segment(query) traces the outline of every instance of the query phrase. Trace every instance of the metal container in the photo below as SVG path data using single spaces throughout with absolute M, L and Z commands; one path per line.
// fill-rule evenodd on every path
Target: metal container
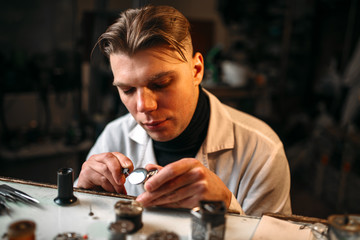
M 134 200 L 119 200 L 114 206 L 114 207 L 116 215 L 116 221 L 124 220 L 128 220 L 134 224 L 134 229 L 130 232 L 133 233 L 139 230 L 143 225 L 142 221 L 142 217 L 143 207 L 141 203 Z
M 225 217 L 226 209 L 225 205 L 223 201 L 200 201 L 200 207 L 195 208 L 191 211 L 192 215 L 192 231 L 191 235 L 193 240 L 223 240 L 225 233 L 225 225 L 226 221 Z
M 328 217 L 329 229 L 329 239 L 332 240 L 359 240 L 360 238 L 360 215 L 332 215 Z
M 21 220 L 19 221 L 13 222 L 13 223 L 9 225 L 7 234 L 8 240 L 35 240 L 35 232 L 36 226 L 35 222 L 28 220 Z

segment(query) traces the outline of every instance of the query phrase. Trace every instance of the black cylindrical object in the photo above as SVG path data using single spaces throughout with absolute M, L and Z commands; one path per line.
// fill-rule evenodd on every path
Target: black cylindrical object
M 225 219 L 226 209 L 225 205 L 223 201 L 200 201 L 200 207 L 196 208 L 191 211 L 192 215 L 192 240 L 207 240 L 209 239 L 214 240 L 224 240 L 225 231 L 226 217 Z
M 111 223 L 109 227 L 110 233 L 111 233 L 110 240 L 126 240 L 126 235 L 134 231 L 134 224 L 131 222 L 127 220 L 118 220 L 118 221 Z
M 128 220 L 134 224 L 134 229 L 130 232 L 133 233 L 139 230 L 143 225 L 142 221 L 142 217 L 143 207 L 141 203 L 134 200 L 120 200 L 114 205 L 116 216 L 116 221 L 124 220 Z
M 178 235 L 177 234 L 173 232 L 163 231 L 156 231 L 148 236 L 146 240 L 178 240 L 180 239 Z
M 74 176 L 73 169 L 71 168 L 63 168 L 58 170 L 57 175 L 58 196 L 53 201 L 59 205 L 68 205 L 73 203 L 77 201 L 77 199 L 73 194 L 73 188 Z

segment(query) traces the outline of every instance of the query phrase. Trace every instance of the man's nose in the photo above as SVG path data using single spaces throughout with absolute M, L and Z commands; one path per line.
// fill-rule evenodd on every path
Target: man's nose
M 147 112 L 156 110 L 157 106 L 156 97 L 154 93 L 149 89 L 145 88 L 144 88 L 139 91 L 138 90 L 137 103 L 137 111 L 140 112 Z

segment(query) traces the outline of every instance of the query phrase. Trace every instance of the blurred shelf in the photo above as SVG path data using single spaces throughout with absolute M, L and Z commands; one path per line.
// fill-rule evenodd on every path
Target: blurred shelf
M 59 141 L 60 142 L 50 142 L 31 144 L 27 145 L 16 150 L 13 150 L 5 148 L 0 148 L 0 159 L 3 161 L 12 162 L 22 160 L 40 158 L 50 158 L 56 156 L 60 156 L 72 154 L 79 154 L 83 153 L 88 152 L 93 144 L 93 141 L 89 140 L 86 140 L 74 145 L 67 145 L 63 142 Z
M 251 99 L 256 98 L 260 96 L 264 93 L 265 89 L 249 89 L 237 87 L 223 86 L 220 86 L 216 87 L 206 87 L 204 88 L 213 94 L 217 97 L 222 100 L 227 100 L 246 99 Z

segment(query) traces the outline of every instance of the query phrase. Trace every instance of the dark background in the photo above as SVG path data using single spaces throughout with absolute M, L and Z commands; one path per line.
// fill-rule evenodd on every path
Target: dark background
M 91 56 L 96 39 L 117 16 L 120 11 L 147 3 L 173 5 L 191 20 L 195 50 L 203 52 L 207 71 L 202 85 L 228 104 L 263 119 L 278 133 L 284 144 L 292 173 L 292 187 L 291 194 L 294 214 L 324 218 L 333 213 L 360 213 L 360 190 L 360 89 L 360 0 L 272 0 L 170 1 L 163 0 L 151 1 L 70 0 L 56 1 L 37 0 L 31 1 L 15 0 L 1 3 L 0 10 L 0 128 L 1 137 L 0 154 L 0 175 L 56 184 L 56 170 L 62 167 L 72 167 L 77 175 L 90 147 L 107 122 L 127 112 L 111 84 L 112 76 L 106 61 L 96 48 Z

